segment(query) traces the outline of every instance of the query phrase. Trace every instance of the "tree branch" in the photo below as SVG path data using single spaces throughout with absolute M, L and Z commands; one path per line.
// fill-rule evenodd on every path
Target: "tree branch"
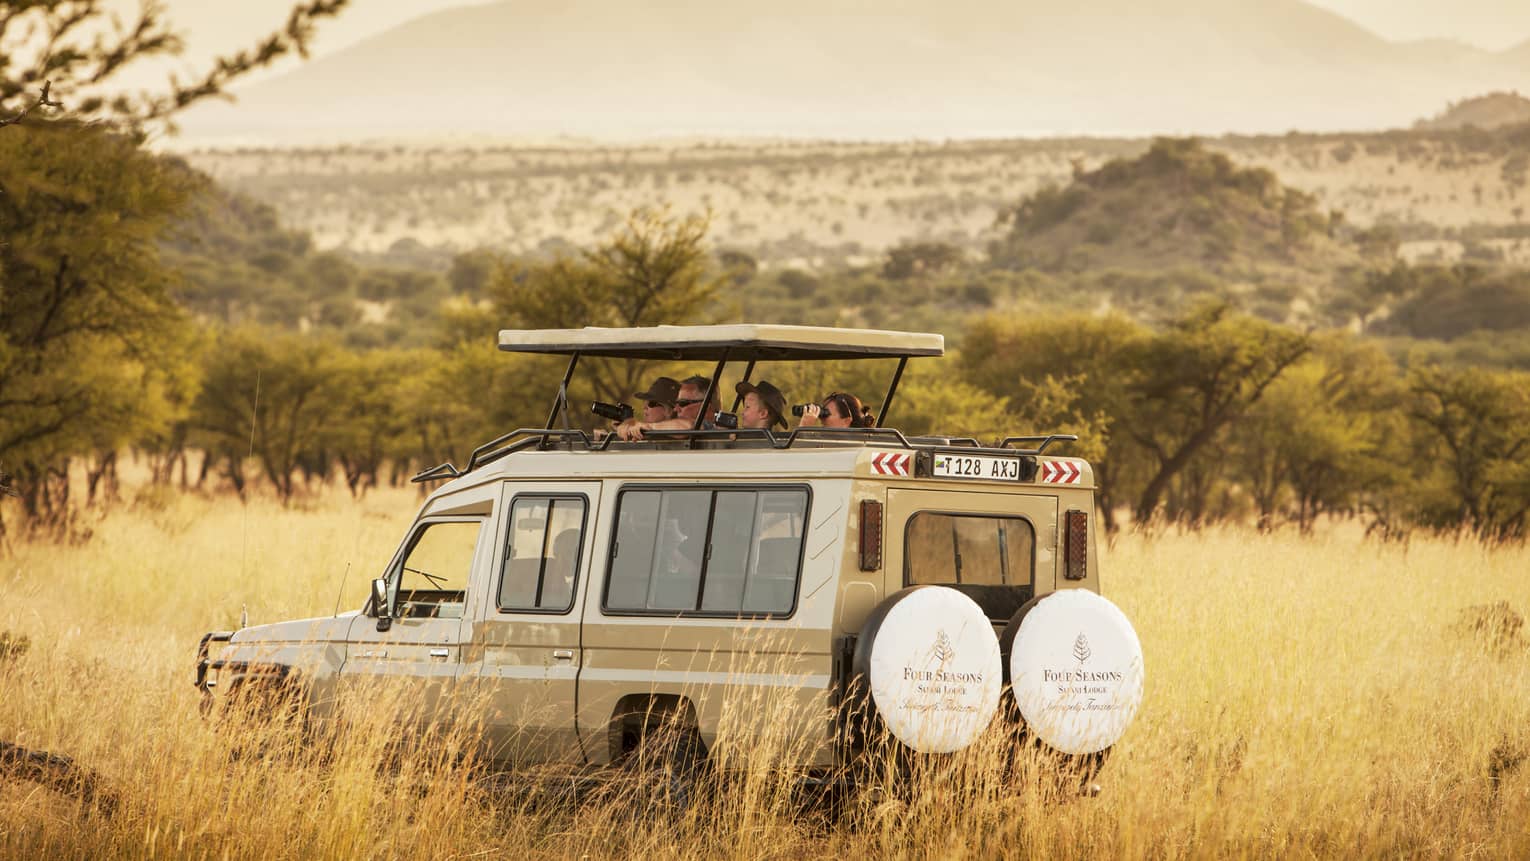
M 49 98 L 51 80 L 44 82 L 37 100 L 23 108 L 20 112 L 10 117 L 0 117 L 0 128 L 10 125 L 19 123 L 27 117 L 33 110 L 44 107 L 62 108 L 62 104 Z

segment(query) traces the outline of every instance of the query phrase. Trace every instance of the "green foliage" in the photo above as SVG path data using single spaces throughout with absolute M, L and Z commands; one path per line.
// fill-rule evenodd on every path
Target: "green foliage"
M 156 236 L 189 194 L 185 174 L 142 152 L 134 141 L 99 128 L 29 123 L 0 134 L 0 395 L 0 460 L 15 471 L 30 516 L 48 518 L 58 513 L 44 481 L 74 457 L 124 446 L 171 417 L 178 387 L 185 379 L 185 321 L 165 288 L 172 278 L 158 254 Z
M 894 281 L 904 280 L 917 276 L 933 276 L 958 265 L 963 261 L 964 255 L 961 249 L 949 243 L 939 242 L 905 242 L 889 250 L 881 271 L 884 277 Z
M 1530 375 L 1523 372 L 1492 372 L 1422 368 L 1409 374 L 1410 415 L 1415 421 L 1415 463 L 1419 471 L 1416 515 L 1422 524 L 1447 532 L 1464 526 L 1486 540 L 1524 539 L 1530 510 Z
M 1473 332 L 1530 329 L 1530 271 L 1496 271 L 1472 265 L 1459 265 L 1453 267 L 1425 266 L 1406 271 L 1408 284 L 1397 292 L 1405 294 L 1393 314 L 1377 329 L 1381 331 L 1405 334 L 1416 338 L 1453 339 Z
M 1171 480 L 1189 465 L 1198 452 L 1213 441 L 1224 428 L 1241 418 L 1285 371 L 1310 350 L 1310 338 L 1299 333 L 1252 318 L 1230 313 L 1226 306 L 1210 305 L 1192 312 L 1157 337 L 1137 344 L 1127 360 L 1134 373 L 1128 389 L 1131 420 L 1130 435 L 1151 457 L 1155 466 L 1135 506 L 1135 517 L 1140 523 L 1152 520 Z M 1191 511 L 1191 519 L 1200 520 L 1201 511 Z
M 1319 291 L 1327 287 L 1334 270 L 1360 264 L 1364 255 L 1375 256 L 1384 245 L 1368 235 L 1363 249 L 1349 238 L 1341 216 L 1321 211 L 1313 195 L 1285 186 L 1268 169 L 1240 167 L 1224 154 L 1210 152 L 1194 139 L 1158 139 L 1141 157 L 1111 160 L 1095 171 L 1079 171 L 1065 188 L 1048 187 L 1022 200 L 999 217 L 1008 234 L 989 245 L 991 264 L 1007 269 L 1039 269 L 1059 275 L 1112 271 L 1148 273 L 1202 269 L 1220 279 L 1286 282 Z
M 1353 512 L 1404 484 L 1406 426 L 1400 411 L 1404 390 L 1396 367 L 1378 347 L 1331 334 L 1315 341 L 1313 351 L 1271 384 L 1264 396 L 1232 430 L 1229 450 L 1235 464 L 1231 476 L 1247 488 L 1262 528 L 1273 528 L 1283 516 L 1306 533 L 1323 514 Z
M 291 499 L 296 489 L 294 473 L 301 464 L 313 473 L 323 470 L 320 443 L 337 414 L 343 393 L 339 372 L 344 359 L 332 344 L 302 335 L 244 327 L 224 334 L 206 358 L 206 377 L 193 409 L 192 424 L 209 453 L 217 453 L 231 462 L 230 477 L 242 492 L 242 472 L 239 465 L 247 451 L 254 454 L 268 479 L 284 501 Z
M 677 218 L 659 210 L 637 210 L 610 240 L 577 256 L 560 254 L 548 263 L 505 264 L 489 286 L 489 297 L 500 321 L 519 328 L 576 328 L 584 326 L 634 327 L 698 322 L 707 315 L 725 280 L 713 270 L 705 242 L 708 220 L 696 216 Z M 640 389 L 648 364 L 634 361 L 593 361 L 591 378 L 599 399 L 619 402 Z

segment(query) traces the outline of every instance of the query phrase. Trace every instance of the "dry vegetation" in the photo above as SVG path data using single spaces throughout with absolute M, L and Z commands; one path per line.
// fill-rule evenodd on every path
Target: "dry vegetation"
M 526 145 L 364 144 L 317 148 L 254 148 L 193 151 L 187 158 L 222 184 L 272 204 L 287 224 L 312 232 L 318 246 L 382 252 L 402 240 L 461 249 L 483 245 L 521 254 L 551 240 L 586 245 L 606 235 L 634 208 L 668 202 L 681 212 L 715 212 L 711 233 L 718 246 L 745 248 L 766 261 L 807 267 L 838 261 L 863 262 L 902 240 L 940 240 L 975 249 L 990 237 L 998 212 L 1049 183 L 1066 184 L 1075 168 L 1094 169 L 1110 159 L 1139 155 L 1149 140 L 1057 139 L 894 144 L 757 142 Z M 1207 144 L 1242 165 L 1269 168 L 1292 187 L 1314 194 L 1325 209 L 1339 210 L 1360 227 L 1384 221 L 1439 231 L 1478 224 L 1523 225 L 1527 202 L 1523 157 L 1474 149 L 1451 138 L 1355 134 L 1214 139 Z M 1402 249 L 1409 258 L 1460 256 L 1462 245 L 1453 239 L 1419 239 Z M 1489 240 L 1511 260 L 1530 260 L 1530 241 Z
M 19 544 L 5 557 L 0 612 L 0 739 L 70 755 L 96 771 L 117 802 L 110 813 L 26 781 L 0 781 L 0 853 L 8 857 L 262 857 L 949 856 L 953 857 L 1448 856 L 1527 857 L 1530 845 L 1530 656 L 1515 613 L 1530 610 L 1530 550 L 1423 538 L 1406 545 L 1369 543 L 1343 523 L 1308 539 L 1230 529 L 1119 538 L 1105 556 L 1106 590 L 1138 625 L 1147 656 L 1148 686 L 1144 708 L 1100 777 L 1107 791 L 1096 799 L 1061 799 L 1028 761 L 1007 773 L 992 745 L 915 782 L 905 793 L 860 795 L 837 820 L 799 802 L 770 764 L 771 747 L 718 752 L 743 768 L 685 813 L 639 804 L 630 787 L 597 791 L 575 804 L 532 791 L 525 775 L 484 781 L 461 762 L 459 736 L 418 742 L 384 709 L 358 713 L 340 738 L 200 719 L 190 678 L 195 639 L 204 630 L 233 625 L 245 603 L 253 623 L 330 612 L 349 561 L 343 607 L 356 607 L 418 502 L 411 491 L 386 490 L 355 503 L 335 492 L 287 509 L 259 496 L 245 506 L 229 497 L 148 496 L 101 519 L 81 545 Z

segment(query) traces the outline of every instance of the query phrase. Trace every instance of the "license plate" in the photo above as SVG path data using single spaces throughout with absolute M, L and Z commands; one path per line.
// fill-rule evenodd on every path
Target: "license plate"
M 936 453 L 933 460 L 932 477 L 1008 480 L 1018 481 L 1020 477 L 1020 459 L 1000 457 L 943 453 Z

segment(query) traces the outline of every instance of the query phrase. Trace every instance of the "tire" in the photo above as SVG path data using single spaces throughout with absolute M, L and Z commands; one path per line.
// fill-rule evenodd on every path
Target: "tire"
M 696 799 L 699 785 L 704 777 L 707 759 L 705 746 L 698 729 L 664 719 L 651 727 L 627 761 L 627 766 L 638 782 L 635 789 L 643 806 L 681 811 L 689 809 Z
M 970 598 L 956 590 L 938 586 L 914 586 L 891 595 L 872 611 L 861 631 L 852 660 L 847 720 L 861 749 L 882 739 L 900 756 L 948 754 L 969 746 L 987 729 L 998 710 L 1002 680 L 1002 664 L 998 641 L 984 611 Z
M 1004 714 L 1016 729 L 1017 742 L 1038 744 L 1055 756 L 1063 769 L 1079 775 L 1081 783 L 1088 784 L 1097 775 L 1113 745 L 1121 738 L 1141 703 L 1145 677 L 1140 639 L 1123 613 L 1110 601 L 1087 590 L 1069 589 L 1032 599 L 1011 617 L 1000 639 L 1004 679 Z

